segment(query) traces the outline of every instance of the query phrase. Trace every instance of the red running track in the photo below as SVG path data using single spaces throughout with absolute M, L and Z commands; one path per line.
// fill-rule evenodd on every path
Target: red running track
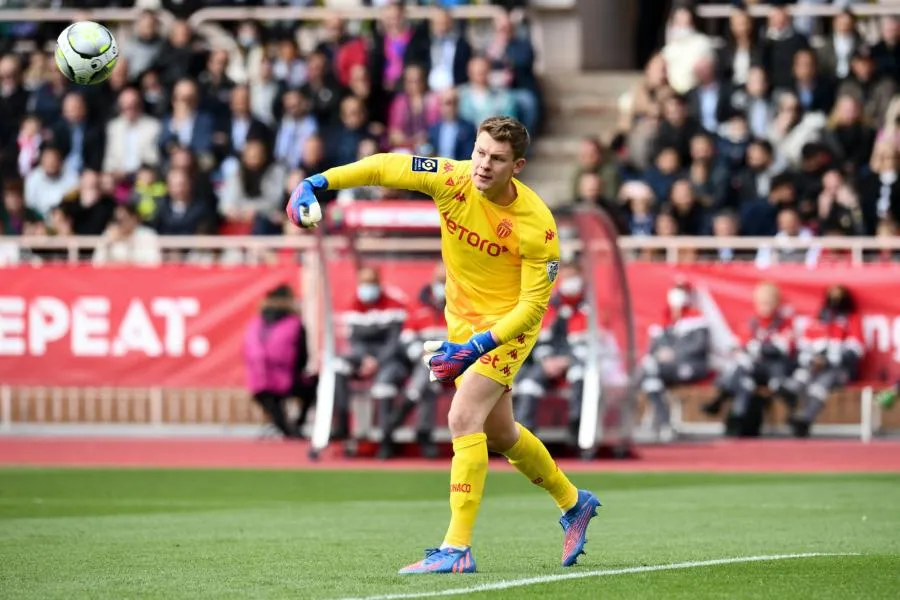
M 43 438 L 0 437 L 0 466 L 76 467 L 327 469 L 448 469 L 448 460 L 401 459 L 386 462 L 369 459 L 343 459 L 336 448 L 332 448 L 316 462 L 309 459 L 307 443 L 262 440 L 204 439 Z M 867 445 L 857 441 L 811 440 L 720 440 L 704 443 L 684 443 L 665 446 L 643 446 L 636 449 L 638 459 L 584 461 L 563 459 L 559 465 L 568 471 L 765 472 L 805 473 L 816 472 L 877 472 L 900 473 L 900 441 L 875 441 Z M 494 469 L 512 469 L 503 460 L 491 461 Z

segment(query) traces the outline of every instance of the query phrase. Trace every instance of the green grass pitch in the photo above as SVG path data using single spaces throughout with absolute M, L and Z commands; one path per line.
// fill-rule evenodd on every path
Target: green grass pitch
M 448 517 L 445 472 L 344 471 L 245 471 L 1 469 L 0 474 L 0 599 L 336 599 L 402 595 L 406 597 L 469 597 L 501 600 L 543 598 L 558 600 L 599 598 L 872 599 L 900 597 L 900 476 L 879 475 L 576 474 L 575 482 L 596 492 L 605 505 L 589 529 L 587 553 L 572 570 L 559 567 L 562 539 L 557 510 L 548 496 L 515 473 L 490 473 L 473 546 L 480 573 L 472 575 L 397 576 L 397 569 L 420 558 L 424 547 L 440 543 Z M 645 570 L 642 566 L 793 553 L 854 553 L 858 554 Z M 536 578 L 527 585 L 477 591 L 478 586 Z M 542 578 L 595 571 L 593 576 L 553 581 Z

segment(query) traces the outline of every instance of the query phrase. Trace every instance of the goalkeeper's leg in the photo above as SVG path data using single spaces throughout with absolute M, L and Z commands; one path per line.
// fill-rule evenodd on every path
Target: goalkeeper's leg
M 565 535 L 562 563 L 566 567 L 575 564 L 578 556 L 584 553 L 587 526 L 600 503 L 593 494 L 585 490 L 578 490 L 560 469 L 543 443 L 527 429 L 513 419 L 511 395 L 508 391 L 498 402 L 486 420 L 485 427 L 488 437 L 489 450 L 503 454 L 513 466 L 533 483 L 543 488 L 551 495 L 563 514 L 560 519 Z

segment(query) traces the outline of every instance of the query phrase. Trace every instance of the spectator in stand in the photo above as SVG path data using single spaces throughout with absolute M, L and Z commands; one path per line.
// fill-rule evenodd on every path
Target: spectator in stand
M 196 197 L 192 188 L 191 177 L 188 171 L 182 168 L 172 168 L 167 174 L 167 195 L 163 200 L 157 212 L 154 224 L 155 230 L 161 235 L 209 235 L 214 233 L 216 229 L 216 215 L 209 205 Z
M 3 135 L 3 140 L 13 138 L 20 124 L 27 113 L 28 92 L 22 85 L 21 61 L 14 55 L 0 56 L 0 112 L 3 116 L 0 126 L 0 131 Z
M 479 55 L 470 60 L 468 67 L 469 82 L 459 87 L 460 106 L 459 110 L 462 118 L 475 124 L 479 124 L 489 117 L 498 115 L 507 116 L 516 116 L 517 112 L 514 99 L 507 89 L 492 86 L 489 81 L 490 64 L 487 58 Z
M 77 174 L 63 168 L 62 152 L 56 146 L 46 145 L 42 148 L 39 166 L 31 171 L 25 180 L 25 205 L 48 218 L 51 209 L 59 204 L 68 193 L 77 188 L 79 179 Z
M 145 111 L 152 116 L 162 119 L 168 114 L 170 99 L 169 88 L 164 87 L 156 70 L 151 69 L 145 72 L 140 78 L 140 87 L 145 106 Z
M 682 178 L 674 181 L 670 189 L 667 204 L 663 207 L 670 212 L 678 223 L 678 230 L 680 235 L 693 236 L 701 235 L 707 227 L 707 219 L 704 209 L 698 202 L 693 190 L 690 180 Z
M 484 53 L 491 63 L 491 84 L 495 87 L 507 89 L 514 100 L 516 114 L 529 131 L 537 131 L 540 120 L 540 96 L 538 82 L 534 72 L 535 55 L 533 46 L 528 38 L 515 35 L 514 26 L 508 14 L 504 12 L 495 16 L 493 38 Z
M 765 137 L 774 114 L 769 93 L 768 79 L 765 70 L 758 66 L 752 66 L 748 72 L 746 85 L 733 90 L 730 99 L 731 110 L 744 114 L 751 134 L 755 138 Z
M 709 371 L 710 335 L 707 319 L 697 310 L 693 289 L 686 282 L 679 282 L 668 291 L 662 322 L 651 327 L 649 352 L 642 361 L 638 376 L 641 387 L 653 408 L 653 428 L 662 440 L 671 440 L 675 433 L 671 426 L 667 387 L 703 379 Z
M 817 226 L 820 233 L 830 232 L 846 236 L 861 235 L 865 230 L 857 193 L 847 182 L 843 173 L 837 169 L 832 169 L 823 176 L 823 189 L 817 200 L 818 214 Z
M 673 8 L 666 32 L 666 43 L 662 51 L 667 67 L 668 80 L 674 90 L 680 94 L 686 94 L 696 83 L 694 67 L 701 58 L 713 56 L 716 52 L 712 41 L 708 36 L 696 30 L 696 16 L 690 7 L 681 5 Z
M 793 168 L 800 166 L 803 149 L 808 144 L 818 141 L 821 137 L 821 133 L 827 122 L 826 116 L 822 112 L 803 113 L 799 100 L 793 92 L 780 92 L 776 101 L 777 107 L 775 117 L 771 123 L 767 138 L 776 150 L 776 160 Z
M 48 80 L 42 83 L 31 93 L 28 105 L 31 112 L 44 123 L 51 124 L 56 122 L 61 118 L 63 99 L 70 90 L 73 85 L 56 66 L 50 71 Z M 118 80 L 121 73 L 125 72 L 126 67 L 119 62 L 113 72 Z
M 830 116 L 827 128 L 824 135 L 824 141 L 834 155 L 837 164 L 847 176 L 854 178 L 863 174 L 867 169 L 873 150 L 876 132 L 864 119 L 861 104 L 854 96 L 846 95 L 839 97 Z
M 655 199 L 651 187 L 642 181 L 631 181 L 625 183 L 620 189 L 618 197 L 620 205 L 626 213 L 627 229 L 629 236 L 653 236 L 655 217 L 653 211 Z
M 84 235 L 99 236 L 105 231 L 113 216 L 116 204 L 114 199 L 102 191 L 100 174 L 96 171 L 86 170 L 82 172 L 77 194 L 71 194 L 65 198 L 61 206 L 71 216 L 73 229 L 75 235 Z
M 421 64 L 427 74 L 428 80 L 428 88 L 436 92 L 444 92 L 467 82 L 467 66 L 472 54 L 472 48 L 448 10 L 444 7 L 440 7 L 433 14 L 431 20 L 419 26 L 410 43 L 407 53 Z
M 243 152 L 246 144 L 253 140 L 261 140 L 269 149 L 273 142 L 273 133 L 265 123 L 253 116 L 251 109 L 251 95 L 249 85 L 238 85 L 232 89 L 229 100 L 230 106 L 230 111 L 226 118 L 224 130 L 228 140 L 225 145 L 228 159 L 235 161 Z M 227 168 L 223 165 L 223 171 Z
M 32 208 L 25 205 L 24 190 L 24 182 L 18 178 L 5 178 L 2 183 L 2 204 L 0 204 L 0 236 L 11 235 L 23 235 L 29 223 L 43 220 L 42 215 Z
M 26 177 L 38 164 L 40 157 L 40 150 L 44 141 L 43 128 L 40 119 L 34 116 L 26 116 L 22 121 L 18 136 L 15 140 L 15 145 L 18 149 L 17 166 L 16 170 L 21 177 Z M 10 158 L 16 158 L 11 151 Z M 13 171 L 13 168 L 3 170 Z
M 307 139 L 317 133 L 319 129 L 318 123 L 310 113 L 309 99 L 299 90 L 288 90 L 282 98 L 283 111 L 284 115 L 276 132 L 274 157 L 289 169 L 297 168 L 303 160 L 303 150 Z
M 747 148 L 746 159 L 746 166 L 734 173 L 731 182 L 732 189 L 730 193 L 731 198 L 725 202 L 727 206 L 737 209 L 763 201 L 768 197 L 771 189 L 773 178 L 781 170 L 775 162 L 771 144 L 765 140 L 752 140 Z
M 717 155 L 714 138 L 708 134 L 702 133 L 694 136 L 690 142 L 690 153 L 691 161 L 689 171 L 689 178 L 700 203 L 705 206 L 715 208 L 721 207 L 724 203 L 728 192 L 729 178 L 729 170 Z
M 332 15 L 324 21 L 325 38 L 316 46 L 316 51 L 325 53 L 332 68 L 339 84 L 345 87 L 349 85 L 351 71 L 357 66 L 366 66 L 368 60 L 366 42 L 362 38 L 348 35 L 346 31 L 346 25 L 343 19 L 336 15 Z
M 807 250 L 803 248 L 792 247 L 789 242 L 801 240 L 809 240 L 814 237 L 813 231 L 803 225 L 801 218 L 797 210 L 791 207 L 784 207 L 777 214 L 777 230 L 775 234 L 773 244 L 760 247 L 756 256 L 755 263 L 758 268 L 767 268 L 775 264 L 796 263 L 806 263 L 814 258 L 814 249 Z
M 429 128 L 428 135 L 428 144 L 436 156 L 446 157 L 456 160 L 465 160 L 469 158 L 476 138 L 476 128 L 474 124 L 461 118 L 459 114 L 459 98 L 457 92 L 452 88 L 441 92 L 439 97 L 440 107 L 440 120 Z
M 881 18 L 880 25 L 880 41 L 873 46 L 872 53 L 878 75 L 889 77 L 896 82 L 900 82 L 900 19 L 895 15 L 886 15 Z
M 741 234 L 748 236 L 773 236 L 778 232 L 777 221 L 779 211 L 785 208 L 796 208 L 797 202 L 797 194 L 794 179 L 789 173 L 781 173 L 771 178 L 770 188 L 767 197 L 743 203 L 740 208 L 740 216 Z
M 876 71 L 875 65 L 870 49 L 864 45 L 858 47 L 851 60 L 851 67 L 850 74 L 841 83 L 837 91 L 838 97 L 845 96 L 851 96 L 863 105 L 863 113 L 865 120 L 878 129 L 883 126 L 889 103 L 897 91 L 897 83 L 892 77 L 879 75 Z
M 360 99 L 354 96 L 348 96 L 342 100 L 340 108 L 340 123 L 324 132 L 323 141 L 326 151 L 325 162 L 331 166 L 347 164 L 354 161 L 357 154 L 360 141 L 371 134 L 368 130 L 367 117 L 363 103 Z
M 250 138 L 245 144 L 238 167 L 227 176 L 221 194 L 220 211 L 228 221 L 235 223 L 245 223 L 252 224 L 251 233 L 257 235 L 276 235 L 281 233 L 284 219 L 283 201 L 283 191 L 287 174 L 284 167 L 271 159 L 268 149 L 264 141 Z
M 842 285 L 833 285 L 827 290 L 822 307 L 814 321 L 808 325 L 799 340 L 798 368 L 794 371 L 784 386 L 784 392 L 794 409 L 790 420 L 796 437 L 808 437 L 812 425 L 824 406 L 829 394 L 858 378 L 860 365 L 864 355 L 864 347 L 861 324 L 855 300 L 847 287 Z
M 738 8 L 732 11 L 729 20 L 729 29 L 724 46 L 719 50 L 718 61 L 720 77 L 722 81 L 733 86 L 743 86 L 747 84 L 751 67 L 759 64 L 761 57 L 761 49 L 752 18 L 745 9 Z
M 615 198 L 618 192 L 621 181 L 617 168 L 613 161 L 609 160 L 608 153 L 601 140 L 597 137 L 590 135 L 581 139 L 577 156 L 578 163 L 572 173 L 572 196 L 577 196 L 581 175 L 585 173 L 594 173 L 601 177 L 603 185 L 603 195 L 608 198 Z
M 197 84 L 188 78 L 177 81 L 172 94 L 171 111 L 162 119 L 162 129 L 158 142 L 161 154 L 166 157 L 170 156 L 175 146 L 183 146 L 191 149 L 197 156 L 201 167 L 208 168 L 212 166 L 215 129 L 215 124 L 211 115 L 198 109 L 200 100 Z
M 142 266 L 155 266 L 161 263 L 161 255 L 156 232 L 151 228 L 141 224 L 141 219 L 136 206 L 132 204 L 122 204 L 115 208 L 114 217 L 104 233 L 103 239 L 97 246 L 93 255 L 93 264 L 97 266 L 116 265 L 120 264 Z
M 816 60 L 815 52 L 810 49 L 801 49 L 794 54 L 793 65 L 793 81 L 791 85 L 784 88 L 792 91 L 798 99 L 801 110 L 805 113 L 819 112 L 826 113 L 831 111 L 834 101 L 834 85 L 832 80 L 828 75 L 820 73 Z
M 62 120 L 53 127 L 49 140 L 61 149 L 64 157 L 64 168 L 78 176 L 84 169 L 100 170 L 102 166 L 105 142 L 105 136 L 103 127 L 88 121 L 88 112 L 85 98 L 80 92 L 72 91 L 67 93 L 63 101 L 62 112 Z
M 671 96 L 664 101 L 663 108 L 663 119 L 659 126 L 658 134 L 654 143 L 658 153 L 665 147 L 674 147 L 677 151 L 680 165 L 687 165 L 690 161 L 690 140 L 704 129 L 699 121 L 688 113 L 686 99 L 682 96 Z
M 626 101 L 627 109 L 621 112 L 619 128 L 624 131 L 630 130 L 633 126 L 651 113 L 658 113 L 659 104 L 667 97 L 675 93 L 668 83 L 666 62 L 661 54 L 656 54 L 649 59 L 644 69 L 644 73 L 642 78 L 631 91 Z
M 155 13 L 150 10 L 144 10 L 139 17 L 135 25 L 135 31 L 136 35 L 129 39 L 122 49 L 120 54 L 128 61 L 128 77 L 130 81 L 135 81 L 143 73 L 154 65 L 159 57 L 164 45 L 163 39 L 159 32 L 159 25 Z
M 209 114 L 213 119 L 217 132 L 227 120 L 228 116 L 230 95 L 236 84 L 227 74 L 229 59 L 228 51 L 223 50 L 213 50 L 208 56 L 205 68 L 197 78 L 200 97 L 200 110 Z
M 343 439 L 349 437 L 350 380 L 355 379 L 370 380 L 372 398 L 395 397 L 397 387 L 406 379 L 406 373 L 399 370 L 394 359 L 404 349 L 399 338 L 408 313 L 404 303 L 384 290 L 379 270 L 364 266 L 357 270 L 357 286 L 356 297 L 352 309 L 344 314 L 344 320 L 349 329 L 349 352 L 336 361 L 335 402 L 336 427 L 332 438 Z
M 837 80 L 844 80 L 850 73 L 850 67 L 851 61 L 858 47 L 863 43 L 856 26 L 856 18 L 850 10 L 845 8 L 842 12 L 838 13 L 832 20 L 832 35 L 826 39 L 823 46 L 818 49 L 818 61 L 822 75 Z
M 809 43 L 805 36 L 797 32 L 792 28 L 789 16 L 785 7 L 774 4 L 769 11 L 767 27 L 761 48 L 762 64 L 770 77 L 772 87 L 776 89 L 792 87 L 793 81 L 792 67 L 794 63 L 794 56 L 799 50 L 809 48 Z
M 719 124 L 727 119 L 731 102 L 731 91 L 730 86 L 719 81 L 716 77 L 716 66 L 713 56 L 704 56 L 697 60 L 694 66 L 696 85 L 686 94 L 687 113 L 692 120 L 700 124 L 707 132 L 714 133 L 718 130 Z
M 157 212 L 167 192 L 165 182 L 161 180 L 157 170 L 148 166 L 143 166 L 136 172 L 134 185 L 127 203 L 134 205 L 142 222 L 147 223 L 153 222 Z
M 186 171 L 190 179 L 193 198 L 207 206 L 213 212 L 217 211 L 218 198 L 215 192 L 209 173 L 201 168 L 196 155 L 188 148 L 176 146 L 171 154 L 169 170 L 182 169 Z
M 339 118 L 339 106 L 344 93 L 331 71 L 326 53 L 321 52 L 314 52 L 308 56 L 307 65 L 307 80 L 300 89 L 304 96 L 311 101 L 311 112 L 321 126 L 327 127 L 336 123 Z
M 351 70 L 348 88 L 351 95 L 357 97 L 363 102 L 369 122 L 368 128 L 370 135 L 378 137 L 385 135 L 389 101 L 388 95 L 379 87 L 373 86 L 368 68 L 359 64 Z
M 291 38 L 280 39 L 277 48 L 277 55 L 273 64 L 273 71 L 275 79 L 287 88 L 294 89 L 298 88 L 306 82 L 307 70 L 305 61 L 301 58 L 300 51 L 295 40 Z
M 737 237 L 740 231 L 738 217 L 736 213 L 728 209 L 724 209 L 715 214 L 712 219 L 712 235 L 717 238 L 728 238 Z M 713 250 L 709 250 L 703 253 L 703 257 L 717 263 L 729 263 L 740 260 L 746 260 L 747 256 L 752 254 L 745 250 L 731 248 L 729 247 L 722 247 Z
M 709 415 L 717 415 L 730 400 L 726 432 L 736 435 L 758 435 L 762 419 L 763 406 L 766 396 L 780 394 L 788 377 L 794 370 L 796 361 L 794 327 L 791 311 L 782 304 L 780 289 L 773 282 L 763 282 L 756 286 L 753 299 L 755 313 L 738 334 L 729 365 L 718 377 L 716 383 L 717 397 L 702 408 Z
M 396 94 L 391 102 L 387 124 L 390 148 L 394 151 L 403 151 L 415 154 L 432 154 L 423 150 L 428 141 L 428 129 L 437 124 L 441 116 L 440 100 L 437 95 L 427 89 L 427 74 L 419 65 L 410 65 L 404 68 L 403 81 L 403 91 Z
M 372 73 L 379 75 L 373 79 L 380 82 L 382 87 L 389 92 L 394 92 L 398 90 L 402 75 L 403 69 L 410 59 L 407 52 L 412 35 L 412 30 L 406 20 L 404 4 L 399 1 L 392 1 L 383 7 L 380 16 L 379 26 L 373 36 L 369 59 L 369 65 Z
M 663 147 L 655 158 L 654 165 L 645 171 L 643 179 L 651 188 L 656 198 L 668 198 L 672 184 L 682 175 L 681 161 L 677 150 L 673 147 Z
M 275 129 L 278 125 L 275 118 L 281 116 L 281 111 L 276 109 L 277 103 L 283 92 L 283 86 L 274 78 L 273 63 L 271 59 L 263 57 L 260 62 L 257 70 L 250 72 L 250 102 L 252 115 L 261 121 L 269 127 Z
M 161 129 L 160 122 L 155 118 L 144 114 L 143 103 L 139 92 L 134 88 L 128 88 L 121 93 L 118 98 L 119 116 L 111 120 L 106 127 L 106 147 L 103 162 L 103 172 L 112 174 L 117 182 L 132 177 L 142 165 L 156 167 L 159 163 L 159 152 L 157 141 Z
M 872 155 L 870 164 L 871 172 L 862 179 L 860 187 L 861 209 L 866 235 L 874 235 L 880 223 L 887 221 L 896 224 L 900 223 L 900 165 L 898 161 L 900 153 L 895 145 L 888 141 L 876 144 Z
M 402 425 L 413 410 L 417 409 L 416 440 L 423 457 L 436 458 L 439 454 L 433 438 L 433 432 L 436 425 L 437 394 L 442 388 L 442 384 L 430 381 L 429 370 L 421 368 L 422 346 L 425 341 L 447 338 L 447 324 L 444 316 L 446 273 L 443 263 L 437 263 L 430 281 L 421 288 L 416 305 L 412 308 L 401 332 L 399 353 L 396 358 L 398 370 L 405 370 L 409 378 L 402 393 L 403 402 L 395 407 L 396 396 L 400 393 L 399 388 L 384 390 L 395 394 L 385 398 L 381 405 L 380 421 L 383 428 L 383 435 L 378 457 L 384 459 L 393 457 L 396 452 L 394 432 Z

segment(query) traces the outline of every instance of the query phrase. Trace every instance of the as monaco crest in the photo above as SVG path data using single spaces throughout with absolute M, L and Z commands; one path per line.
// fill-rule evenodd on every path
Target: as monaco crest
M 558 275 L 559 265 L 560 264 L 558 260 L 553 261 L 548 261 L 546 264 L 547 275 L 550 282 L 554 283 Z
M 513 225 L 511 221 L 507 219 L 503 219 L 498 225 L 496 229 L 496 233 L 501 240 L 507 237 L 511 234 Z

